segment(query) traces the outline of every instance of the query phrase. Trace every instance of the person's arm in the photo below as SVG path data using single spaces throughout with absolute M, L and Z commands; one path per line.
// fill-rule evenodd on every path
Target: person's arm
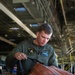
M 52 50 L 50 54 L 51 54 L 49 59 L 48 64 L 50 66 L 54 66 L 58 67 L 58 60 L 56 56 L 56 54 L 53 48 L 51 46 L 51 50 Z
M 6 67 L 9 69 L 13 69 L 13 68 L 17 62 L 17 59 L 14 57 L 15 51 L 12 51 L 12 52 L 8 54 L 5 61 L 6 63 Z
M 28 42 L 24 41 L 19 44 L 18 45 L 18 46 L 13 49 L 12 52 L 10 52 L 7 56 L 5 61 L 6 63 L 7 68 L 12 69 L 19 59 L 20 60 L 27 59 L 27 57 L 25 53 L 26 53 L 26 49 L 27 43 Z
M 5 61 L 7 69 L 8 68 L 9 69 L 13 69 L 13 67 L 14 67 L 18 60 L 15 58 L 15 54 L 21 50 L 21 46 L 18 46 L 14 48 L 7 56 Z
M 22 52 L 22 48 L 23 44 L 21 43 L 11 51 L 7 56 L 5 61 L 6 63 L 6 67 L 10 69 L 12 69 L 17 62 L 18 61 L 15 57 L 15 53 L 20 52 Z

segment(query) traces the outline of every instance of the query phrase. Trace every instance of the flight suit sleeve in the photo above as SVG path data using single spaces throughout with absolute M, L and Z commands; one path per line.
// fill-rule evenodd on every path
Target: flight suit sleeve
M 49 66 L 54 66 L 58 67 L 58 60 L 56 56 L 56 54 L 53 48 L 51 48 L 51 50 L 50 54 L 51 54 L 49 58 L 48 65 Z
M 14 59 L 14 56 L 15 52 L 13 50 L 12 52 L 8 54 L 5 61 L 7 69 L 8 68 L 9 69 L 13 69 L 13 68 L 15 65 L 17 61 L 15 57 Z
M 8 68 L 9 69 L 13 69 L 13 68 L 17 62 L 18 61 L 14 56 L 16 52 L 22 52 L 23 48 L 23 44 L 21 43 L 11 51 L 7 56 L 5 61 L 7 69 Z

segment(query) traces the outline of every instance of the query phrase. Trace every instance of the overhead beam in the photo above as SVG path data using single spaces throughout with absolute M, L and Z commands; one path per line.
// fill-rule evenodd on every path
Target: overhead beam
M 25 2 L 29 2 L 31 0 L 13 0 L 13 3 L 20 3 Z
M 65 23 L 66 26 L 67 24 L 67 22 L 65 12 L 63 4 L 63 0 L 60 0 L 60 2 L 61 6 L 64 19 Z
M 42 22 L 43 24 L 44 20 L 43 18 L 36 18 L 36 20 L 32 19 L 27 19 L 21 18 L 22 22 L 25 23 L 29 23 L 27 24 L 34 23 L 38 23 L 36 22 L 41 23 Z M 15 24 L 15 22 L 7 20 L 6 21 L 13 24 L 14 22 Z
M 0 36 L 0 40 L 5 42 L 11 45 L 15 46 L 18 45 L 14 43 Z
M 37 23 L 44 22 L 44 19 L 42 18 L 36 18 L 35 20 L 33 19 L 24 19 L 26 20 L 22 19 L 21 19 L 23 22 L 28 23 L 35 23 L 39 22 Z
M 31 10 L 31 6 L 32 8 L 33 6 L 36 10 L 35 6 L 34 5 L 30 3 L 31 4 L 25 4 L 27 3 L 23 1 L 19 1 L 21 4 L 22 2 L 22 4 L 27 10 L 34 20 L 35 22 L 39 24 L 39 23 L 36 18 L 37 18 L 37 15 L 38 15 L 39 17 L 39 13 L 37 14 L 37 10 L 34 11 L 36 12 L 33 12 L 33 8 Z M 31 1 L 33 0 L 28 0 Z M 13 1 L 14 1 L 15 0 L 13 0 Z M 36 14 L 35 15 L 35 13 L 36 13 Z
M 20 4 L 21 2 L 22 4 L 29 13 L 33 18 L 33 19 L 37 21 L 36 18 L 41 18 L 41 16 L 37 9 L 36 3 L 32 0 L 28 0 L 31 1 L 27 3 L 25 2 L 20 0 Z M 31 3 L 34 2 L 34 4 Z M 34 11 L 35 11 L 35 12 L 34 13 Z
M 20 20 L 10 11 L 1 3 L 0 4 L 0 9 L 6 14 L 13 20 L 21 27 L 28 33 L 33 37 L 36 38 L 36 36 L 24 23 Z
M 30 10 L 26 5 L 25 3 L 22 3 L 23 5 L 27 10 L 34 19 L 35 19 L 35 17 Z

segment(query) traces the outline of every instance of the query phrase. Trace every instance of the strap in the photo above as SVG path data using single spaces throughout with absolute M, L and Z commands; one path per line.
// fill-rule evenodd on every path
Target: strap
M 19 62 L 22 75 L 24 75 L 24 70 L 20 59 Z

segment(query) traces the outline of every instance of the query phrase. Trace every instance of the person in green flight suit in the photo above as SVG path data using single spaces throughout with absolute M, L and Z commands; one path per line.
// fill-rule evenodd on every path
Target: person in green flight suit
M 5 61 L 6 63 L 6 65 L 8 69 L 12 69 L 15 64 L 17 64 L 17 75 L 21 75 L 22 74 L 21 67 L 23 67 L 24 72 L 23 73 L 25 75 L 29 74 L 32 68 L 35 64 L 37 62 L 38 62 L 44 65 L 49 66 L 54 66 L 58 67 L 58 62 L 56 56 L 56 54 L 53 48 L 49 43 L 48 45 L 48 41 L 50 40 L 53 33 L 53 32 L 52 28 L 50 24 L 45 23 L 41 25 L 40 25 L 36 33 L 36 36 L 38 37 L 34 38 L 30 38 L 27 40 L 25 40 L 20 43 L 19 44 L 19 45 L 12 50 L 7 56 Z

